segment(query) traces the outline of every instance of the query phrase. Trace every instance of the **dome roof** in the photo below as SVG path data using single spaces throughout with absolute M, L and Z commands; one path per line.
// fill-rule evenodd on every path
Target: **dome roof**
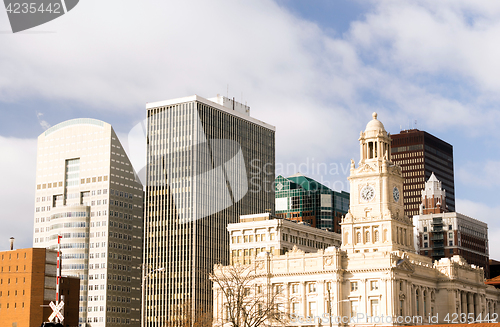
M 377 114 L 375 111 L 372 115 L 373 119 L 367 124 L 365 129 L 365 133 L 369 131 L 374 131 L 378 132 L 380 130 L 385 131 L 384 125 L 377 119 Z

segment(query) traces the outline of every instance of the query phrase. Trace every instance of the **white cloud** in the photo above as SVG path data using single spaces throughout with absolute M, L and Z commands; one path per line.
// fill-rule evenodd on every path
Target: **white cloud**
M 32 139 L 25 139 L 7 138 L 0 136 L 0 152 L 2 155 L 2 160 L 0 160 L 0 171 L 2 175 L 2 186 L 0 190 L 1 205 L 0 216 L 1 227 L 0 232 L 0 249 L 7 249 L 9 245 L 9 237 L 16 237 L 15 248 L 23 248 L 32 247 L 34 208 L 36 156 L 36 140 Z
M 52 126 L 46 121 L 42 119 L 43 115 L 44 114 L 40 112 L 36 112 L 37 118 L 40 125 L 44 130 L 46 130 Z
M 106 111 L 120 119 L 123 112 L 145 112 L 145 103 L 194 94 L 209 97 L 225 92 L 229 84 L 229 96 L 248 103 L 252 109 L 252 116 L 277 126 L 276 140 L 277 162 L 299 164 L 305 162 L 348 164 L 351 157 L 357 160 L 358 145 L 355 141 L 375 110 L 389 132 L 395 132 L 410 119 L 417 119 L 419 125 L 441 131 L 459 128 L 466 134 L 475 136 L 489 133 L 497 139 L 499 134 L 494 132 L 500 122 L 498 104 L 500 64 L 497 59 L 500 54 L 497 36 L 500 31 L 500 4 L 490 1 L 441 1 L 425 0 L 415 1 L 387 0 L 374 2 L 373 10 L 360 18 L 345 35 L 334 38 L 324 33 L 317 25 L 297 18 L 270 0 L 238 2 L 228 0 L 174 2 L 115 0 L 104 1 L 86 0 L 62 17 L 34 30 L 56 33 L 2 35 L 0 57 L 0 102 L 39 97 L 55 101 L 64 100 L 88 107 L 89 114 Z M 1 162 L 19 176 L 29 173 L 33 182 L 35 171 L 24 167 L 23 159 L 15 156 Z M 0 30 L 9 30 L 6 14 L 0 10 Z M 20 207 L 32 209 L 33 195 L 26 196 Z M 344 174 L 324 178 L 346 181 Z M 127 131 L 118 131 L 125 146 Z M 35 183 L 26 181 L 22 184 L 30 191 Z M 35 160 L 35 153 L 28 160 Z
M 457 177 L 463 184 L 489 188 L 489 189 L 498 187 L 500 184 L 500 161 L 488 160 L 480 162 L 469 162 L 457 169 Z
M 491 207 L 485 204 L 463 199 L 456 199 L 456 203 L 457 211 L 473 218 L 484 222 L 488 224 L 488 232 L 490 256 L 491 259 L 500 260 L 500 224 L 498 218 L 500 214 L 500 206 Z

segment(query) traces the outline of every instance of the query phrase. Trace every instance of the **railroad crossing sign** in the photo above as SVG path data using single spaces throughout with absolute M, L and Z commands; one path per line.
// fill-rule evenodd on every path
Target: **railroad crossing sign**
M 64 320 L 64 316 L 62 315 L 60 311 L 64 306 L 64 302 L 62 301 L 57 305 L 53 303 L 55 302 L 50 302 L 49 306 L 53 311 L 51 315 L 50 315 L 48 319 L 51 323 L 53 321 L 55 317 L 59 318 L 60 323 L 61 322 Z

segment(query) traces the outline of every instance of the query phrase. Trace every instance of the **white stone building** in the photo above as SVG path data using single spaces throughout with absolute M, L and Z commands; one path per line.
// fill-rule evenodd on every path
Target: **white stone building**
M 73 119 L 53 126 L 38 137 L 38 145 L 35 200 L 34 247 L 56 249 L 58 235 L 62 236 L 61 243 L 62 275 L 80 277 L 80 326 L 140 326 L 142 241 L 143 229 L 143 189 L 126 154 L 111 125 L 95 119 Z
M 305 252 L 315 252 L 319 249 L 324 249 L 332 246 L 341 247 L 340 234 L 318 229 L 305 224 L 284 219 L 273 216 L 269 213 L 260 213 L 262 214 L 244 215 L 240 216 L 240 223 L 227 224 L 230 238 L 231 264 L 239 263 L 244 264 L 251 263 L 260 252 L 269 252 L 275 255 L 283 254 L 290 250 L 295 246 Z
M 500 290 L 484 284 L 483 269 L 468 264 L 460 257 L 445 258 L 434 262 L 429 258 L 415 253 L 412 222 L 404 213 L 402 190 L 403 180 L 400 167 L 392 163 L 389 150 L 391 140 L 384 127 L 375 114 L 359 137 L 361 158 L 357 168 L 352 160 L 349 180 L 351 192 L 350 210 L 342 222 L 342 247 L 338 249 L 333 247 L 310 254 L 296 249 L 283 255 L 274 255 L 267 252 L 261 253 L 249 267 L 255 277 L 252 283 L 257 287 L 249 289 L 248 296 L 253 296 L 264 287 L 280 293 L 281 304 L 277 307 L 291 318 L 288 325 L 313 326 L 338 326 L 411 325 L 450 322 L 454 319 L 483 319 L 487 314 L 489 319 L 497 317 L 499 312 Z M 227 322 L 226 314 L 230 305 L 221 289 L 214 285 L 214 326 L 224 326 Z M 232 267 L 215 266 L 215 276 Z

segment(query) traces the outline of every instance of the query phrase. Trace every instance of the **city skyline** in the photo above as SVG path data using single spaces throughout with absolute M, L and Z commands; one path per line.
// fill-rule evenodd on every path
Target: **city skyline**
M 0 191 L 3 230 L 0 235 L 6 249 L 8 237 L 15 236 L 19 247 L 31 247 L 32 214 L 35 185 L 34 172 L 36 157 L 36 138 L 45 128 L 73 118 L 96 118 L 112 124 L 126 148 L 126 136 L 133 126 L 145 118 L 144 101 L 179 97 L 195 93 L 205 97 L 221 93 L 256 108 L 252 114 L 276 126 L 276 159 L 278 169 L 289 164 L 311 170 L 300 172 L 318 180 L 338 181 L 335 189 L 348 191 L 347 179 L 349 160 L 356 157 L 357 148 L 344 142 L 363 128 L 356 119 L 377 110 L 390 133 L 416 126 L 454 145 L 456 210 L 488 223 L 492 258 L 500 259 L 500 224 L 494 218 L 499 208 L 494 197 L 500 178 L 497 168 L 500 157 L 495 129 L 500 120 L 496 98 L 498 65 L 495 59 L 500 50 L 494 44 L 500 8 L 498 4 L 465 1 L 454 5 L 424 1 L 367 3 L 340 1 L 338 7 L 323 1 L 316 2 L 316 6 L 305 6 L 298 1 L 281 0 L 241 4 L 221 2 L 211 6 L 196 2 L 176 5 L 141 3 L 141 9 L 132 4 L 121 6 L 112 24 L 104 14 L 94 14 L 97 7 L 108 13 L 113 3 L 99 4 L 91 2 L 77 8 L 69 15 L 19 35 L 0 34 L 3 51 L 0 57 L 3 77 L 0 81 L 0 149 L 4 156 L 0 162 L 8 188 Z M 317 163 L 336 164 L 340 173 L 310 173 Z M 176 12 L 175 17 L 167 22 L 150 18 L 168 12 Z M 8 30 L 8 20 L 4 11 L 0 11 L 0 31 Z M 211 45 L 214 53 L 199 54 L 196 49 Z M 183 16 L 194 14 L 192 27 L 184 24 Z M 195 72 L 196 79 L 185 79 L 186 71 Z M 288 177 L 298 171 L 275 171 Z M 209 27 L 204 24 L 206 17 L 214 17 Z M 94 24 L 83 27 L 91 14 Z M 154 46 L 158 51 L 136 51 Z M 135 15 L 139 9 L 149 14 Z M 295 146 L 305 150 L 295 153 Z M 246 28 L 258 21 L 255 28 Z M 221 43 L 213 42 L 219 36 Z

